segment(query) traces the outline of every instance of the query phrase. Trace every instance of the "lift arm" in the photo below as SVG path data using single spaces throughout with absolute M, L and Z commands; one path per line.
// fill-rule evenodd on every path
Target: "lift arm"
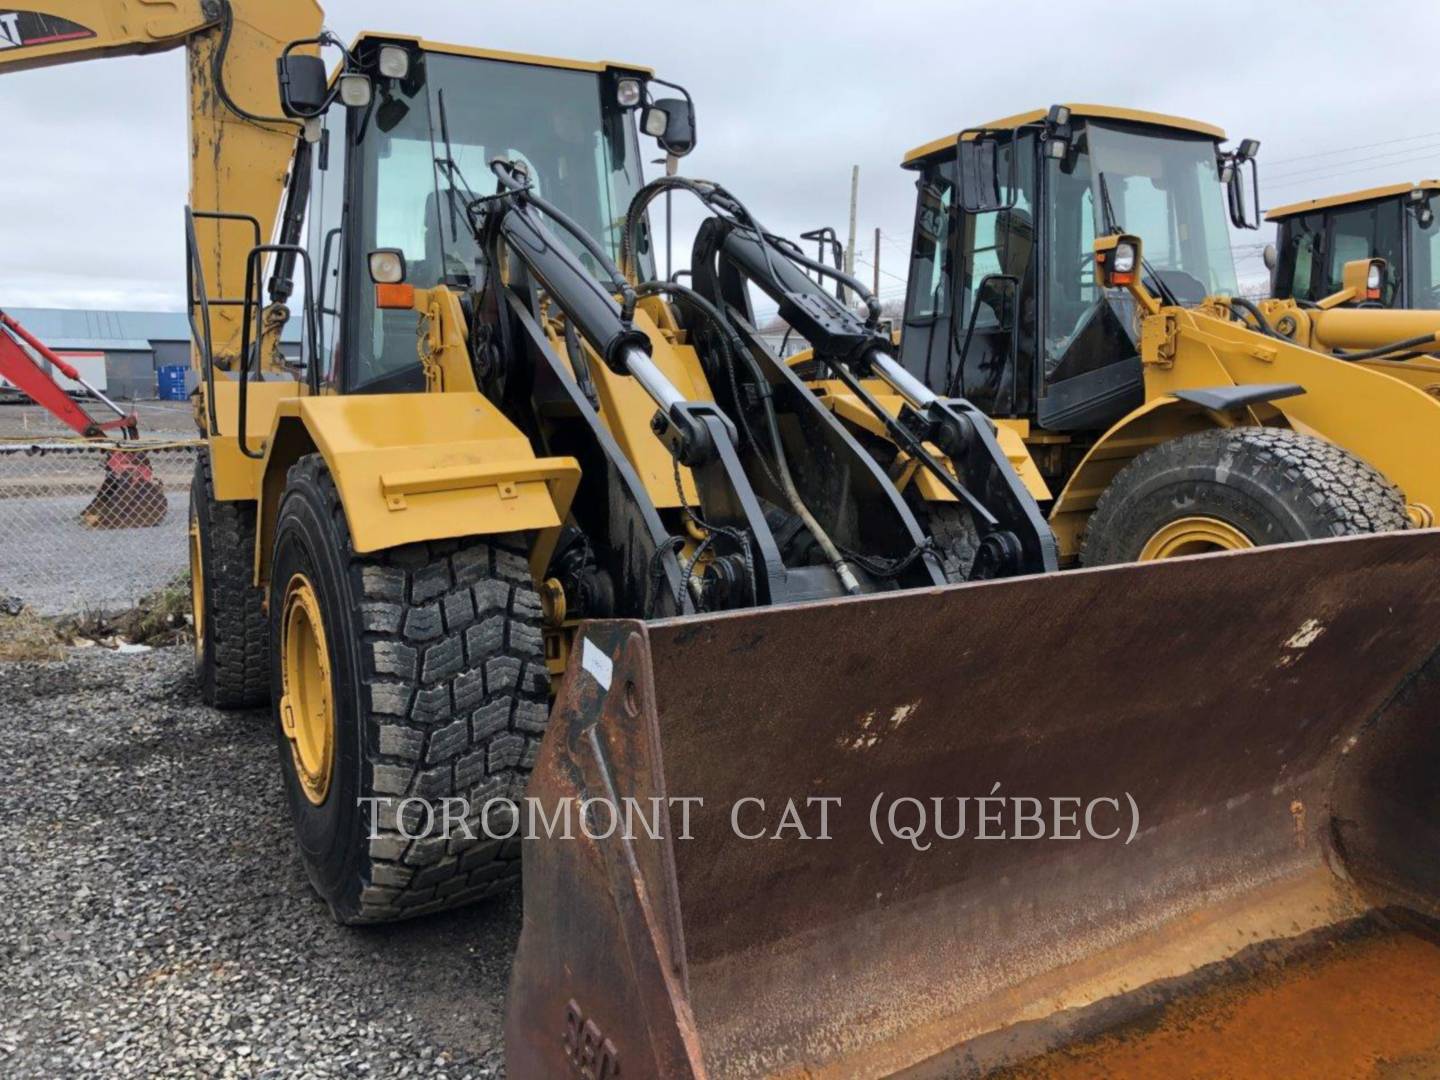
M 317 37 L 324 15 L 315 0 L 19 0 L 25 8 L 0 13 L 0 73 L 185 47 L 187 51 L 190 161 L 189 206 L 200 212 L 224 211 L 254 219 L 255 229 L 234 221 L 196 220 L 197 248 L 206 285 L 213 296 L 238 297 L 244 293 L 246 259 L 258 231 L 263 241 L 272 235 L 287 172 L 300 131 L 296 122 L 282 118 L 274 62 L 287 42 Z M 220 306 L 213 314 L 218 351 L 239 338 L 241 308 Z

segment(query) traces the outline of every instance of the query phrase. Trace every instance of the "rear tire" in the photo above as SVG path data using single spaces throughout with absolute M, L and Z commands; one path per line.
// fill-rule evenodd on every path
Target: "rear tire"
M 1087 528 L 1081 563 L 1092 566 L 1237 548 L 1397 530 L 1408 527 L 1404 496 L 1375 469 L 1344 449 L 1320 438 L 1280 428 L 1243 427 L 1200 432 L 1169 441 L 1145 451 L 1119 472 L 1101 496 Z
M 523 537 L 504 536 L 415 543 L 364 556 L 355 552 L 336 487 L 320 455 L 309 455 L 292 467 L 277 518 L 270 605 L 276 738 L 298 842 L 310 880 L 340 922 L 385 922 L 460 905 L 509 888 L 519 875 L 519 841 L 488 838 L 478 819 L 487 799 L 521 799 L 548 717 L 548 678 L 541 625 L 541 605 L 530 578 Z M 281 716 L 286 588 L 300 575 L 314 589 L 324 626 L 333 719 L 333 771 L 318 802 L 315 783 L 302 780 Z M 448 839 L 445 827 L 446 800 L 466 799 L 468 810 L 452 802 Z M 491 819 L 496 834 L 508 832 L 508 821 Z
M 208 449 L 201 448 L 197 455 L 190 501 L 190 521 L 192 612 L 195 618 L 195 671 L 205 703 L 224 710 L 262 707 L 269 697 L 268 620 L 263 606 L 264 592 L 253 585 L 256 509 L 253 503 L 215 499 Z

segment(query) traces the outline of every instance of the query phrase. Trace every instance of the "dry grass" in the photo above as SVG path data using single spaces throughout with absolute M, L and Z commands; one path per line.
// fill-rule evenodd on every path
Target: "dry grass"
M 187 639 L 192 633 L 187 618 L 191 612 L 190 584 L 188 572 L 143 599 L 139 605 L 118 617 L 116 624 L 121 637 L 133 644 L 167 645 L 178 643 Z
M 0 661 L 42 661 L 63 659 L 65 642 L 54 624 L 25 609 L 16 615 L 0 614 Z

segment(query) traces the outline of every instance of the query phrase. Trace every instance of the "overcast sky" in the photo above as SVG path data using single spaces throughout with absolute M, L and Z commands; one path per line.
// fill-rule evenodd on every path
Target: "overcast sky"
M 874 227 L 881 227 L 882 293 L 901 292 L 913 200 L 912 176 L 897 167 L 906 149 L 965 126 L 1058 101 L 1100 102 L 1192 116 L 1261 140 L 1261 193 L 1264 206 L 1355 188 L 1440 174 L 1440 126 L 1429 107 L 1440 4 L 1328 4 L 1315 0 L 1273 0 L 1269 3 L 1037 3 L 1031 2 L 842 4 L 777 0 L 698 4 L 527 0 L 331 0 L 328 25 L 347 40 L 363 29 L 389 30 L 507 50 L 638 62 L 689 88 L 697 102 L 700 144 L 681 172 L 723 181 L 775 231 L 791 233 L 829 223 L 844 233 L 851 165 L 860 165 L 858 273 L 869 280 Z M 6 119 L 6 167 L 0 174 L 0 306 L 181 308 L 183 293 L 181 215 L 186 189 L 184 68 L 180 53 L 13 73 L 0 80 L 0 115 Z M 1241 237 L 1242 277 L 1263 274 L 1256 254 L 1270 230 Z

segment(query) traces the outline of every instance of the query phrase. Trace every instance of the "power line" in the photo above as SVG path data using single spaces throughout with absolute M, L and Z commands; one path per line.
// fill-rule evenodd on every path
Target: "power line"
M 908 285 L 908 279 L 890 272 L 882 267 L 880 273 L 904 285 Z M 856 253 L 855 262 L 870 266 L 874 265 L 872 261 L 866 259 Z
M 1412 147 L 1408 147 L 1398 151 L 1345 161 L 1338 161 L 1325 165 L 1321 165 L 1273 174 L 1266 169 L 1267 179 L 1287 180 L 1300 178 L 1333 169 L 1338 166 L 1384 165 L 1388 166 L 1412 160 L 1418 160 L 1440 153 L 1440 142 Z
M 1377 166 L 1371 165 L 1367 165 L 1356 168 L 1343 170 L 1322 175 L 1295 179 L 1280 180 L 1273 185 L 1283 189 L 1305 184 L 1315 184 L 1325 180 L 1357 174 L 1374 172 Z M 1432 159 L 1440 155 L 1440 150 L 1421 158 L 1413 159 L 1417 161 Z M 1397 162 L 1385 167 L 1394 167 L 1407 162 Z
M 1440 136 L 1440 131 L 1431 131 L 1368 144 L 1354 145 L 1289 157 L 1276 160 L 1266 163 L 1272 165 L 1285 164 L 1295 161 L 1307 160 L 1360 150 L 1371 149 L 1376 147 Z

